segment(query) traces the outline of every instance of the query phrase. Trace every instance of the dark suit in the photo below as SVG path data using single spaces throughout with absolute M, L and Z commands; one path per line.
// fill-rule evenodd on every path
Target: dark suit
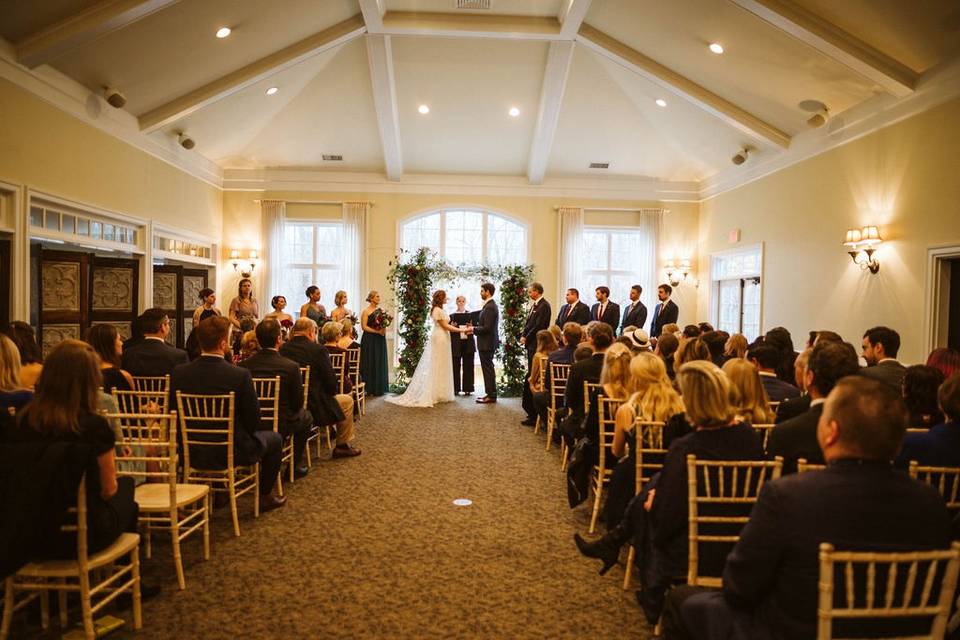
M 261 495 L 266 495 L 271 491 L 281 465 L 282 435 L 263 429 L 259 406 L 250 371 L 229 363 L 220 356 L 204 355 L 196 360 L 176 367 L 171 374 L 170 387 L 170 406 L 178 409 L 176 398 L 177 391 L 193 394 L 220 394 L 235 393 L 234 421 L 234 442 L 235 462 L 243 465 L 261 462 L 260 483 Z M 198 447 L 196 451 L 191 450 L 191 465 L 197 468 L 218 468 L 226 464 L 225 456 L 213 455 L 210 447 Z
M 186 351 L 170 346 L 160 339 L 146 338 L 141 342 L 129 348 L 124 350 L 122 357 L 122 368 L 134 376 L 158 377 L 170 374 L 176 366 L 187 363 L 189 359 Z
M 603 312 L 602 317 L 600 317 L 600 303 L 594 304 L 591 310 L 591 319 L 603 322 L 610 326 L 615 336 L 620 318 L 620 307 L 615 303 L 608 300 Z
M 570 414 L 575 419 L 581 419 L 584 415 L 584 382 L 598 383 L 602 371 L 605 353 L 595 353 L 590 357 L 575 363 L 571 367 L 565 391 L 564 405 L 570 410 Z
M 561 308 L 555 323 L 561 330 L 566 322 L 575 322 L 581 325 L 585 325 L 590 322 L 591 316 L 589 307 L 579 300 L 571 306 L 570 304 L 564 304 Z
M 327 349 L 304 336 L 299 335 L 292 338 L 281 346 L 280 355 L 292 360 L 302 367 L 310 366 L 311 370 L 309 386 L 308 407 L 316 424 L 322 426 L 333 425 L 344 420 L 345 416 L 334 396 L 340 391 L 337 377 L 333 370 Z
M 266 378 L 280 376 L 279 429 L 284 436 L 292 436 L 294 441 L 295 464 L 300 464 L 313 421 L 312 415 L 303 408 L 303 390 L 298 363 L 281 355 L 275 349 L 263 349 L 240 363 L 241 367 L 250 371 L 253 377 Z
M 454 387 L 455 395 L 462 391 L 470 393 L 474 392 L 474 355 L 476 351 L 476 345 L 474 337 L 465 334 L 451 333 L 451 348 L 453 363 Z
M 811 399 L 809 395 L 804 395 L 794 398 L 789 398 L 782 401 L 777 408 L 775 422 L 778 424 L 807 412 L 810 408 L 810 403 Z
M 804 640 L 816 637 L 819 568 L 818 551 L 821 542 L 833 543 L 838 549 L 888 550 L 947 548 L 950 543 L 950 518 L 938 493 L 930 487 L 912 480 L 905 473 L 892 469 L 888 462 L 849 459 L 834 462 L 825 470 L 787 477 L 765 484 L 751 515 L 725 565 L 722 590 L 688 596 L 679 609 L 689 638 L 782 638 L 786 640 Z M 912 635 L 891 620 L 877 626 L 857 620 L 848 627 L 842 637 L 880 637 L 876 632 L 881 629 L 899 636 Z M 682 589 L 670 599 L 684 597 Z M 929 620 L 924 622 L 929 633 Z
M 796 470 L 796 462 L 798 458 L 805 458 L 809 463 L 823 464 L 824 459 L 816 435 L 817 426 L 823 410 L 823 402 L 813 406 L 805 413 L 777 425 L 770 431 L 767 447 L 769 457 L 780 456 L 784 457 L 784 473 L 790 473 Z
M 627 327 L 632 326 L 639 328 L 643 328 L 647 317 L 647 308 L 642 302 L 638 301 L 626 306 L 622 319 L 620 328 L 622 333 L 623 329 Z
M 657 304 L 654 310 L 651 322 L 651 328 L 650 333 L 651 337 L 657 337 L 661 335 L 663 327 L 668 324 L 677 322 L 679 314 L 679 307 L 669 298 L 666 303 Z
M 772 375 L 766 375 L 761 372 L 760 378 L 770 402 L 780 402 L 789 398 L 798 398 L 801 394 L 800 390 L 796 387 Z
M 907 368 L 896 360 L 889 359 L 881 362 L 873 366 L 865 367 L 860 370 L 860 374 L 864 376 L 887 384 L 893 387 L 898 393 L 902 393 L 902 384 Z
M 910 460 L 915 460 L 922 466 L 960 467 L 960 423 L 950 421 L 930 428 L 927 432 L 906 434 L 901 451 L 896 461 L 897 466 L 908 467 Z
M 479 354 L 484 381 L 485 392 L 488 398 L 497 399 L 496 377 L 494 359 L 495 354 L 500 344 L 499 331 L 499 310 L 493 299 L 488 299 L 480 311 L 478 324 L 474 329 L 474 333 L 477 337 L 477 350 Z
M 538 332 L 549 328 L 552 316 L 550 304 L 545 298 L 540 297 L 532 306 L 529 312 L 521 335 L 525 340 L 527 363 L 527 372 L 526 379 L 530 378 L 533 356 L 536 351 L 536 337 Z M 532 393 L 528 384 L 524 384 L 522 398 L 522 406 L 526 413 L 529 420 L 535 419 L 536 411 Z

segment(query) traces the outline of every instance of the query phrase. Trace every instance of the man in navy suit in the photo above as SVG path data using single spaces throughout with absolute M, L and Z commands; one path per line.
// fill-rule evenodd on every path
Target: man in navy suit
M 158 377 L 170 374 L 176 366 L 188 362 L 188 355 L 185 351 L 169 345 L 165 341 L 170 331 L 170 320 L 164 312 L 156 308 L 152 308 L 145 311 L 137 320 L 143 331 L 143 339 L 124 350 L 122 357 L 122 368 L 134 376 Z
M 477 347 L 483 376 L 486 395 L 476 400 L 477 403 L 485 404 L 497 402 L 496 376 L 494 358 L 496 351 L 500 344 L 499 331 L 499 311 L 495 302 L 492 298 L 495 292 L 495 286 L 490 283 L 482 283 L 481 288 L 481 297 L 485 302 L 480 312 L 477 326 L 473 327 L 472 333 L 477 336 Z
M 643 328 L 647 317 L 647 307 L 639 300 L 642 293 L 642 287 L 638 284 L 634 284 L 631 288 L 629 296 L 631 303 L 626 306 L 621 323 L 620 333 L 622 334 L 625 328 L 630 327 Z
M 748 350 L 747 359 L 754 364 L 758 371 L 762 383 L 770 402 L 780 402 L 787 399 L 800 397 L 801 393 L 800 389 L 776 377 L 776 370 L 780 364 L 781 353 L 768 344 L 761 344 Z
M 525 346 L 527 359 L 527 375 L 525 379 L 529 378 L 532 365 L 533 356 L 536 350 L 537 344 L 536 336 L 539 331 L 548 329 L 552 316 L 550 304 L 543 296 L 543 285 L 538 282 L 532 282 L 527 291 L 532 302 L 524 328 L 520 338 L 520 343 Z M 526 418 L 520 423 L 526 426 L 534 426 L 536 419 L 536 410 L 532 393 L 528 384 L 523 385 L 522 406 L 526 413 Z
M 575 288 L 568 288 L 566 294 L 566 304 L 562 306 L 559 314 L 556 319 L 555 324 L 562 329 L 567 322 L 575 322 L 581 325 L 585 325 L 590 322 L 591 318 L 590 310 L 588 306 L 579 300 L 579 291 Z
M 677 322 L 679 314 L 678 306 L 670 299 L 672 292 L 672 287 L 668 284 L 664 283 L 658 287 L 658 298 L 661 302 L 655 307 L 651 323 L 650 337 L 659 337 L 665 325 Z
M 609 301 L 610 289 L 606 286 L 599 286 L 595 291 L 597 302 L 591 309 L 591 319 L 602 322 L 610 326 L 615 336 L 620 316 L 620 308 L 616 303 Z

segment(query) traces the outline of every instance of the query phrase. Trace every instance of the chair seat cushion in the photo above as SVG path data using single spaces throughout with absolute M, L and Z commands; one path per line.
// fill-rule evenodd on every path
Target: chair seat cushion
M 135 499 L 141 511 L 165 511 L 170 509 L 170 496 L 169 485 L 165 483 L 147 483 L 137 486 L 135 493 Z M 201 499 L 209 493 L 209 486 L 204 484 L 176 484 L 176 503 L 178 507 L 188 505 Z
M 73 558 L 67 560 L 54 560 L 27 564 L 17 572 L 17 576 L 28 576 L 43 577 L 79 575 L 79 562 Z M 107 564 L 129 553 L 139 545 L 140 539 L 139 534 L 129 533 L 123 533 L 108 547 L 89 557 L 89 568 L 94 569 Z

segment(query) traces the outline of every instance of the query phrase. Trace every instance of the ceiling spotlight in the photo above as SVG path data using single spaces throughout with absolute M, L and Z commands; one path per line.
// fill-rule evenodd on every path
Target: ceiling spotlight
M 823 126 L 827 121 L 829 117 L 828 109 L 825 107 L 813 114 L 807 121 L 808 126 L 815 128 Z
M 104 87 L 104 96 L 106 101 L 113 107 L 119 109 L 125 105 L 127 100 L 125 96 L 118 90 L 108 87 Z
M 664 99 L 660 98 L 659 98 L 655 100 L 656 105 L 660 107 L 667 107 L 667 103 Z
M 184 149 L 191 150 L 195 147 L 195 142 L 193 139 L 183 132 L 178 132 L 178 142 Z
M 271 87 L 266 90 L 266 95 L 270 96 L 275 94 L 279 91 L 278 87 Z
M 508 112 L 510 116 L 515 118 L 519 116 L 520 112 L 519 108 L 515 107 L 511 107 Z
M 425 104 L 421 104 L 418 108 L 419 113 L 424 115 L 429 114 L 430 110 L 429 106 Z
M 220 39 L 224 39 L 230 35 L 232 31 L 230 27 L 220 27 L 216 32 L 216 37 Z
M 732 163 L 736 165 L 742 165 L 746 161 L 751 150 L 745 146 L 736 154 L 731 158 Z
M 709 46 L 710 51 L 714 53 L 719 55 L 724 53 L 724 48 L 721 44 L 717 43 L 710 43 Z

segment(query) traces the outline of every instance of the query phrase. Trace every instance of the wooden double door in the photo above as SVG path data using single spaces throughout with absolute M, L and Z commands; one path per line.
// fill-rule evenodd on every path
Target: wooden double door
M 167 340 L 170 344 L 182 348 L 193 327 L 193 312 L 201 303 L 199 292 L 208 286 L 209 275 L 207 270 L 174 265 L 155 265 L 153 275 L 153 306 L 165 310 L 171 322 L 171 330 Z
M 139 312 L 139 260 L 135 258 L 109 258 L 78 251 L 50 250 L 36 244 L 31 247 L 31 287 L 32 315 L 38 328 L 38 334 L 44 355 L 63 339 L 82 339 L 89 326 L 101 324 L 113 324 L 124 339 L 130 337 L 132 322 Z

